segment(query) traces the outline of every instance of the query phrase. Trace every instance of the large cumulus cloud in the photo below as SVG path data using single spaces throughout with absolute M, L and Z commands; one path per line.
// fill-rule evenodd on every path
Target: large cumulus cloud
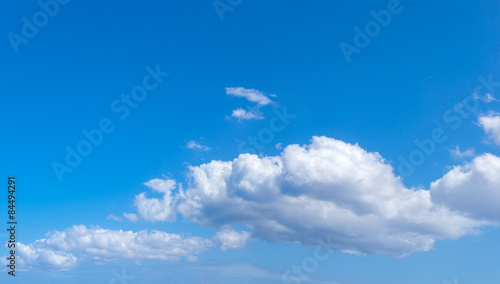
M 232 161 L 215 161 L 190 168 L 188 185 L 184 189 L 179 183 L 179 190 L 164 192 L 162 199 L 154 204 L 164 206 L 159 212 L 175 212 L 192 221 L 205 226 L 221 228 L 233 225 L 247 225 L 255 237 L 271 241 L 290 242 L 311 246 L 320 244 L 326 240 L 336 249 L 355 254 L 385 254 L 401 257 L 416 251 L 430 250 L 437 239 L 454 239 L 474 232 L 486 222 L 450 206 L 445 202 L 433 202 L 430 190 L 406 188 L 399 177 L 394 174 L 392 166 L 377 153 L 370 153 L 358 146 L 327 137 L 314 137 L 309 145 L 288 145 L 280 156 L 264 157 L 244 153 Z M 135 202 L 138 208 L 151 201 L 143 192 Z M 161 221 L 172 221 L 172 214 L 162 215 Z M 156 219 L 148 215 L 149 220 Z

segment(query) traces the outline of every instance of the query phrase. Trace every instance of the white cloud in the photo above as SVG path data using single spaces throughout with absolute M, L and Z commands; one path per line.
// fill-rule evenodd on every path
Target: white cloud
M 123 213 L 123 216 L 128 219 L 128 220 L 132 222 L 136 222 L 138 219 L 138 218 L 137 214 L 131 213 Z
M 21 243 L 16 243 L 17 251 L 19 255 L 18 264 L 21 267 L 26 270 L 35 269 L 45 269 L 68 270 L 75 268 L 78 263 L 78 259 L 70 253 L 59 250 L 55 251 L 47 247 L 45 238 L 28 245 L 25 245 Z
M 431 195 L 433 201 L 444 204 L 452 209 L 469 214 L 472 218 L 483 219 L 495 222 L 500 222 L 500 158 L 491 154 L 484 154 L 473 159 L 473 161 L 462 166 L 456 166 L 441 178 L 431 184 Z
M 251 233 L 244 231 L 238 232 L 232 229 L 225 229 L 225 230 L 218 232 L 214 238 L 215 241 L 220 245 L 220 249 L 223 251 L 230 249 L 241 249 L 245 247 L 247 242 L 250 237 Z
M 256 120 L 264 119 L 263 115 L 257 110 L 253 110 L 247 111 L 241 108 L 239 108 L 234 110 L 233 109 L 231 116 L 240 120 L 247 120 L 258 119 Z
M 452 157 L 452 158 L 457 159 L 462 159 L 475 156 L 475 149 L 473 148 L 469 148 L 464 151 L 461 151 L 459 147 L 457 145 L 455 149 L 451 149 L 449 150 Z
M 486 133 L 491 141 L 498 145 L 500 145 L 500 114 L 496 113 L 491 113 L 490 115 L 484 116 L 479 117 L 479 123 Z
M 149 221 L 175 221 L 176 217 L 176 213 L 172 208 L 172 192 L 176 186 L 176 181 L 169 179 L 153 179 L 143 184 L 156 192 L 163 194 L 162 199 L 154 198 L 147 198 L 145 192 L 135 196 L 134 204 L 137 209 L 137 217 Z
M 187 145 L 186 143 L 186 148 L 191 149 L 204 151 L 208 151 L 212 149 L 208 146 L 202 145 L 196 142 L 191 140 L 192 141 L 188 141 Z
M 197 237 L 183 237 L 177 234 L 170 234 L 160 231 L 153 230 L 149 232 L 145 230 L 137 232 L 128 231 L 103 229 L 98 227 L 90 228 L 83 225 L 76 225 L 63 231 L 55 231 L 48 234 L 46 239 L 37 240 L 33 243 L 26 245 L 19 243 L 17 245 L 21 261 L 28 268 L 48 268 L 64 270 L 74 268 L 78 262 L 77 256 L 93 260 L 98 263 L 118 261 L 130 261 L 139 262 L 145 260 L 179 261 L 183 259 L 195 262 L 197 254 L 207 250 L 214 245 L 213 241 Z
M 137 208 L 137 214 L 139 218 L 149 221 L 175 221 L 175 213 L 172 209 L 171 205 L 172 199 L 170 194 L 165 194 L 162 199 L 152 198 L 147 198 L 145 192 L 135 196 L 134 204 Z
M 422 189 L 407 189 L 394 173 L 392 167 L 377 153 L 370 153 L 357 146 L 326 137 L 313 137 L 311 145 L 288 145 L 280 156 L 264 157 L 248 154 L 242 154 L 232 161 L 213 161 L 209 163 L 190 167 L 188 187 L 169 197 L 171 202 L 157 204 L 161 206 L 167 206 L 166 210 L 180 213 L 185 217 L 201 225 L 218 228 L 238 224 L 247 225 L 252 231 L 252 235 L 265 240 L 296 243 L 304 245 L 315 246 L 327 241 L 333 249 L 356 254 L 385 254 L 402 257 L 413 252 L 430 250 L 437 239 L 452 239 L 476 232 L 483 222 L 467 217 L 440 204 L 434 204 L 431 199 L 430 191 Z
M 225 88 L 227 96 L 228 95 L 238 97 L 246 98 L 248 101 L 253 102 L 260 106 L 262 106 L 274 103 L 271 99 L 262 92 L 258 90 L 252 89 L 246 89 L 242 87 L 227 87 Z M 275 95 L 271 95 L 269 96 L 273 96 Z
M 244 110 L 243 108 L 239 108 L 232 111 L 231 117 L 241 120 L 264 119 L 263 115 L 259 109 L 264 106 L 269 104 L 278 105 L 268 97 L 277 97 L 271 94 L 267 95 L 262 92 L 258 90 L 252 89 L 246 89 L 242 87 L 235 87 L 237 88 L 230 87 L 226 87 L 226 94 L 232 96 L 244 98 L 251 102 L 257 104 L 248 110 Z M 230 118 L 226 116 L 226 120 Z
M 485 103 L 489 103 L 493 101 L 497 101 L 497 100 L 492 94 L 488 93 L 483 97 L 478 97 L 480 96 L 476 93 L 474 93 L 473 96 L 475 99 L 480 99 Z
M 123 220 L 119 217 L 116 216 L 112 214 L 109 214 L 106 219 L 107 220 L 111 219 L 112 220 L 122 222 Z
M 175 180 L 167 179 L 153 179 L 143 184 L 155 191 L 159 193 L 168 194 L 176 187 L 176 183 Z

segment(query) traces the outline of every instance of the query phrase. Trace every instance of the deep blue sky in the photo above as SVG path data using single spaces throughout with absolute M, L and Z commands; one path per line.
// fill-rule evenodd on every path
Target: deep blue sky
M 74 1 L 65 4 L 27 43 L 19 45 L 17 54 L 8 38 L 9 33 L 22 34 L 22 17 L 30 18 L 41 9 L 36 1 L 6 2 L 0 15 L 3 40 L 0 46 L 2 103 L 0 108 L 2 161 L 0 169 L 4 176 L 14 174 L 18 180 L 18 241 L 28 244 L 43 238 L 48 231 L 65 229 L 77 224 L 135 231 L 146 229 L 211 238 L 217 230 L 179 218 L 174 222 L 118 222 L 106 219 L 107 215 L 134 211 L 134 195 L 147 190 L 143 182 L 164 176 L 184 181 L 188 165 L 197 165 L 215 160 L 230 161 L 239 155 L 238 144 L 270 124 L 272 106 L 261 108 L 265 119 L 244 121 L 224 118 L 234 109 L 251 105 L 243 99 L 226 96 L 225 87 L 243 87 L 277 95 L 271 98 L 297 117 L 262 150 L 262 155 L 280 155 L 274 144 L 308 144 L 312 136 L 325 136 L 355 144 L 369 152 L 377 152 L 397 169 L 399 155 L 406 157 L 416 148 L 413 140 L 429 138 L 434 128 L 441 127 L 449 138 L 410 175 L 402 180 L 406 186 L 428 189 L 431 182 L 440 178 L 454 165 L 465 162 L 451 158 L 448 149 L 473 147 L 476 153 L 500 154 L 498 146 L 484 143 L 484 131 L 476 125 L 479 115 L 499 109 L 497 102 L 483 104 L 454 131 L 443 119 L 443 114 L 472 93 L 479 83 L 478 76 L 500 81 L 499 61 L 500 39 L 499 21 L 500 3 L 493 1 L 401 1 L 402 12 L 392 16 L 390 23 L 348 63 L 339 47 L 340 42 L 353 43 L 355 26 L 364 27 L 372 18 L 370 10 L 387 9 L 388 1 L 362 1 L 337 3 L 333 1 L 244 1 L 220 19 L 211 1 L 109 1 L 103 3 Z M 312 247 L 261 240 L 257 238 L 242 249 L 223 252 L 213 249 L 198 255 L 199 262 L 145 262 L 138 266 L 132 262 L 113 262 L 98 266 L 90 259 L 71 271 L 25 271 L 11 283 L 108 283 L 113 268 L 120 272 L 123 266 L 136 277 L 131 283 L 280 283 L 280 279 L 256 277 L 249 267 L 258 267 L 270 275 L 279 275 L 314 252 Z M 345 283 L 438 283 L 458 277 L 460 283 L 493 283 L 500 276 L 493 266 L 500 261 L 498 241 L 500 230 L 487 226 L 480 235 L 436 242 L 433 251 L 415 253 L 403 259 L 376 255 L 361 257 L 337 252 L 311 275 L 312 280 Z M 74 170 L 59 181 L 51 165 L 55 161 L 64 162 L 67 145 L 74 148 L 83 139 L 82 130 L 97 128 L 102 118 L 110 118 L 116 127 Z M 122 121 L 110 108 L 111 103 L 143 81 L 147 66 L 157 67 L 170 74 Z M 185 147 L 190 140 L 211 147 L 211 151 L 196 151 Z M 209 274 L 206 267 L 220 267 Z

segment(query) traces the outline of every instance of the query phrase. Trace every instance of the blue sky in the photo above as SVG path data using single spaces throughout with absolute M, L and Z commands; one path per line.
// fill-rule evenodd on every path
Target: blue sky
M 5 3 L 1 13 L 2 100 L 0 115 L 3 124 L 1 173 L 17 176 L 18 262 L 16 277 L 1 273 L 2 283 L 274 283 L 495 283 L 500 277 L 494 266 L 499 262 L 500 182 L 500 109 L 497 99 L 500 85 L 498 1 L 359 1 L 352 3 L 281 1 L 110 1 L 103 3 L 46 0 Z M 79 148 L 85 155 L 68 166 L 67 154 Z M 327 256 L 320 243 L 332 239 Z M 346 54 L 341 47 L 348 45 L 357 51 Z M 95 144 L 83 132 L 94 133 Z M 402 169 L 405 160 L 412 170 Z M 7 241 L 7 234 L 0 234 L 1 241 Z

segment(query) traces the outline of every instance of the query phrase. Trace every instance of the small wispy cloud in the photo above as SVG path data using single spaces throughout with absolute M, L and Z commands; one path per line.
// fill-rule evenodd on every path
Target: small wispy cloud
M 223 252 L 229 249 L 240 249 L 244 248 L 252 233 L 244 231 L 238 232 L 232 229 L 225 229 L 225 230 L 218 232 L 214 239 L 220 246 L 220 248 Z
M 264 106 L 269 105 L 276 105 L 278 104 L 268 97 L 277 97 L 273 94 L 266 94 L 258 90 L 254 89 L 246 89 L 242 87 L 226 87 L 225 89 L 227 95 L 237 97 L 244 98 L 251 102 L 257 104 L 253 107 L 249 107 L 248 110 L 241 108 L 236 109 L 232 111 L 231 117 L 235 118 L 239 120 L 250 120 L 257 119 L 255 120 L 265 119 L 259 109 Z M 230 117 L 226 116 L 226 119 L 229 119 Z
M 259 120 L 264 119 L 264 116 L 257 110 L 253 110 L 247 111 L 241 108 L 239 108 L 232 111 L 231 117 L 237 118 L 239 120 L 250 120 L 254 119 Z M 229 117 L 226 117 L 226 119 L 229 119 Z
M 196 142 L 192 140 L 188 141 L 185 147 L 188 149 L 198 150 L 203 151 L 207 151 L 211 150 L 211 147 L 206 146 Z
M 479 99 L 485 103 L 489 103 L 493 101 L 497 101 L 497 100 L 492 94 L 488 93 L 483 97 L 481 97 L 476 93 L 473 94 L 474 99 Z
M 124 220 L 122 219 L 121 218 L 116 216 L 112 214 L 109 214 L 106 219 L 107 220 L 111 220 L 109 219 L 116 221 L 122 222 Z
M 449 149 L 451 156 L 454 159 L 462 159 L 475 156 L 475 149 L 473 148 L 469 148 L 464 151 L 461 151 L 458 145 L 457 147 L 456 145 L 455 149 Z
M 276 97 L 276 96 L 271 94 L 267 95 L 260 91 L 255 89 L 246 89 L 242 87 L 226 87 L 226 94 L 232 96 L 246 98 L 248 101 L 256 103 L 260 106 L 262 106 L 275 103 L 267 96 Z
M 131 213 L 123 213 L 123 216 L 128 219 L 128 220 L 132 222 L 136 222 L 138 219 L 138 218 L 137 214 Z

